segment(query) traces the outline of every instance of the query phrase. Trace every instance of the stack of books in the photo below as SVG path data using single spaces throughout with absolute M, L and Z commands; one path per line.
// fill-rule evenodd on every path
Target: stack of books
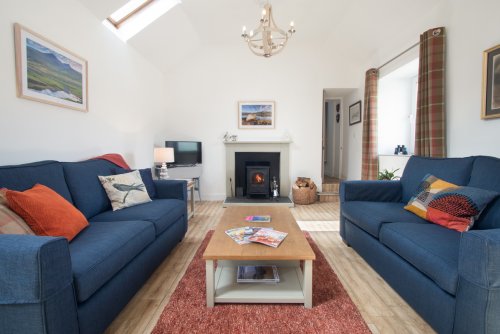
M 272 227 L 260 227 L 246 226 L 230 229 L 225 231 L 225 233 L 240 245 L 244 244 L 248 244 L 252 242 L 259 243 L 276 248 L 277 248 L 289 233 L 274 230 Z M 244 219 L 249 222 L 270 222 L 272 217 L 268 216 L 248 216 Z
M 238 266 L 237 279 L 237 283 L 279 283 L 280 280 L 277 267 L 273 265 L 265 265 L 261 266 Z

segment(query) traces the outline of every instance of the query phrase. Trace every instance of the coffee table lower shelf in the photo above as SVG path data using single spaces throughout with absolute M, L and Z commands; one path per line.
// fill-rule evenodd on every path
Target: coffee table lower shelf
M 214 260 L 206 260 L 207 288 L 207 306 L 212 307 L 216 303 L 303 303 L 306 308 L 312 308 L 312 261 L 304 261 L 304 272 L 302 271 L 299 261 L 227 261 L 219 260 L 214 274 Z M 238 265 L 277 265 L 280 279 L 280 283 L 237 283 L 236 278 Z

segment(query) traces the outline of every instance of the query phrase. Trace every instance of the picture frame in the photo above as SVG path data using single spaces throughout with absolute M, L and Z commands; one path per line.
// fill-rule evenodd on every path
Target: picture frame
M 500 45 L 498 45 L 483 51 L 483 73 L 482 96 L 482 103 L 481 118 L 484 119 L 500 118 Z
M 275 101 L 238 101 L 238 128 L 243 129 L 275 129 Z
M 349 124 L 350 126 L 361 122 L 361 117 L 362 119 L 361 112 L 361 100 L 349 106 Z
M 85 112 L 88 111 L 88 65 L 86 60 L 18 23 L 14 23 L 16 70 L 16 76 L 17 96 L 22 98 Z

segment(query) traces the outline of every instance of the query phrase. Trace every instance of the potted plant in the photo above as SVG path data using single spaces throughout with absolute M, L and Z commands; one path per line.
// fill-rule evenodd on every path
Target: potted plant
M 395 174 L 399 169 L 400 168 L 394 170 L 390 171 L 389 171 L 386 169 L 383 170 L 378 172 L 378 180 L 392 180 L 399 179 L 399 176 L 396 176 Z

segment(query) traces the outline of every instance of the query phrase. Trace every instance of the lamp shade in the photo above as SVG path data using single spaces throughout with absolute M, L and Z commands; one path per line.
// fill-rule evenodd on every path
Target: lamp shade
M 175 161 L 174 156 L 174 149 L 172 148 L 162 147 L 160 148 L 154 148 L 154 162 L 169 163 L 173 162 Z

